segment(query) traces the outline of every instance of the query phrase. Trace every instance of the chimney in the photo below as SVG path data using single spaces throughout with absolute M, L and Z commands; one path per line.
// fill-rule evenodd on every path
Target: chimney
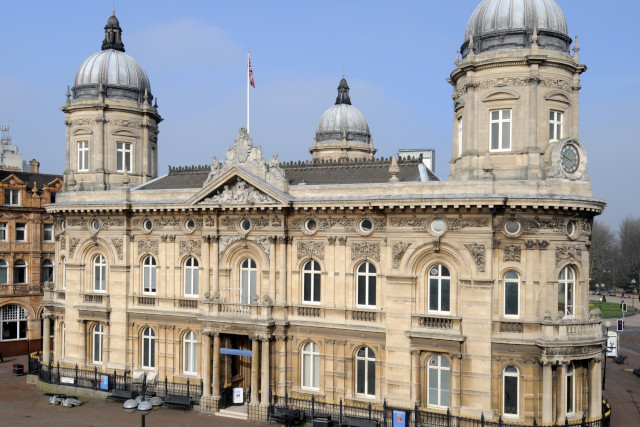
M 33 159 L 29 162 L 30 168 L 30 172 L 33 173 L 39 173 L 39 167 L 40 163 L 35 159 Z

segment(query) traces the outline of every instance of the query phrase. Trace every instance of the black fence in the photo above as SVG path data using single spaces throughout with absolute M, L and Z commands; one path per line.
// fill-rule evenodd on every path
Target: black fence
M 372 405 L 351 405 L 343 403 L 342 399 L 337 403 L 328 402 L 316 399 L 312 396 L 308 398 L 298 396 L 293 397 L 285 393 L 284 397 L 273 393 L 270 397 L 270 414 L 284 410 L 295 410 L 304 412 L 305 421 L 314 425 L 348 426 L 348 425 L 389 427 L 393 425 L 394 418 L 400 417 L 404 419 L 406 426 L 425 427 L 545 427 L 534 420 L 533 424 L 511 423 L 504 421 L 501 417 L 497 420 L 486 420 L 483 414 L 478 418 L 452 415 L 449 410 L 445 412 L 426 411 L 418 407 L 408 408 L 392 407 L 383 402 L 382 406 Z M 578 426 L 585 427 L 610 427 L 611 406 L 608 402 L 603 401 L 602 409 L 603 417 L 590 420 L 585 419 L 569 422 L 566 418 L 564 423 L 552 425 Z
M 113 370 L 109 372 L 95 369 L 81 369 L 77 366 L 71 367 L 53 363 L 47 364 L 42 363 L 37 354 L 29 354 L 29 373 L 38 375 L 40 381 L 51 384 L 56 384 L 109 392 L 115 389 L 132 391 L 136 394 L 153 395 L 163 398 L 169 395 L 189 397 L 192 404 L 199 404 L 203 388 L 202 380 L 181 382 L 169 381 L 166 377 L 162 380 L 148 382 L 146 376 L 142 376 L 138 379 L 134 378 L 130 372 Z

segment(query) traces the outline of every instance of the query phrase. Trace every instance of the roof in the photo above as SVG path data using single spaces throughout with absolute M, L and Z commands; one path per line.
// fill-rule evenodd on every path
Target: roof
M 57 179 L 63 179 L 62 175 L 47 174 L 24 172 L 13 171 L 7 170 L 0 170 L 0 182 L 9 176 L 14 175 L 26 184 L 28 188 L 32 188 L 34 182 L 36 182 L 37 190 L 42 190 L 44 186 L 50 184 Z

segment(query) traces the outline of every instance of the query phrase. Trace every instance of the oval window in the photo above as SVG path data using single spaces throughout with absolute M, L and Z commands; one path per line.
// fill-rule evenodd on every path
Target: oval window
M 367 219 L 363 219 L 360 223 L 360 230 L 364 233 L 368 233 L 372 231 L 373 227 L 371 220 Z
M 305 221 L 305 228 L 307 232 L 312 233 L 316 231 L 317 229 L 317 222 L 315 219 L 311 218 Z
M 144 226 L 145 231 L 148 231 L 147 232 L 152 230 L 153 224 L 151 220 L 150 219 L 146 219 L 143 223 L 143 228 Z
M 192 219 L 188 219 L 185 223 L 185 227 L 188 232 L 190 232 L 194 231 L 195 227 L 195 221 Z
M 433 232 L 438 233 L 445 231 L 446 227 L 446 222 L 442 219 L 437 219 L 431 220 L 431 228 Z
M 240 223 L 240 226 L 243 231 L 247 232 L 250 230 L 251 226 L 251 222 L 247 219 L 243 219 Z
M 92 222 L 92 226 L 93 230 L 98 231 L 100 228 L 100 221 L 96 219 L 95 218 Z
M 510 234 L 517 234 L 520 230 L 521 225 L 519 221 L 514 219 L 510 219 L 506 221 L 505 226 L 505 230 Z

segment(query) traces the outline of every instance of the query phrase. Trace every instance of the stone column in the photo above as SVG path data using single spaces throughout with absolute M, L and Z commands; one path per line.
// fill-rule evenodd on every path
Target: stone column
M 105 369 L 107 367 L 109 362 L 110 344 L 110 329 L 109 322 L 105 322 L 103 325 L 103 339 L 102 354 L 103 358 L 102 361 L 102 365 Z
M 202 368 L 203 382 L 203 395 L 207 396 L 211 395 L 211 337 L 210 333 L 206 332 L 203 335 Z
M 460 409 L 461 405 L 461 379 L 462 375 L 461 368 L 461 363 L 462 353 L 455 353 L 451 355 L 452 364 L 451 375 L 451 407 L 453 411 L 457 413 Z
M 202 296 L 210 295 L 210 272 L 209 274 L 210 266 L 210 255 L 209 248 L 210 236 L 206 235 L 202 235 L 202 244 L 201 251 L 203 260 L 202 265 L 203 265 L 202 278 L 202 292 L 199 293 Z
M 542 425 L 550 425 L 553 421 L 552 405 L 553 401 L 553 390 L 552 367 L 551 363 L 548 361 L 541 362 L 542 366 Z
M 259 359 L 260 348 L 259 347 L 259 341 L 258 337 L 252 337 L 252 347 L 251 370 L 251 405 L 258 405 L 259 388 L 258 381 Z
M 49 364 L 51 359 L 50 358 L 50 354 L 51 350 L 50 345 L 50 324 L 51 320 L 49 315 L 45 315 L 42 319 L 43 325 L 42 339 L 43 347 L 42 346 L 43 360 L 42 358 L 44 364 Z
M 211 291 L 212 289 L 212 296 L 219 295 L 219 252 L 219 236 L 211 236 L 213 244 L 211 245 L 210 266 L 213 285 Z
M 419 364 L 420 350 L 411 350 L 411 383 L 412 387 L 411 394 L 411 398 L 414 404 L 420 405 L 420 392 L 419 369 Z
M 602 393 L 601 364 L 602 357 L 595 357 L 589 361 L 589 410 L 587 418 L 594 418 L 601 415 L 602 407 Z
M 278 238 L 280 243 L 279 247 L 280 261 L 280 267 L 279 271 L 280 275 L 279 280 L 279 288 L 277 291 L 277 295 L 276 302 L 286 304 L 287 300 L 287 288 L 286 290 L 287 282 L 287 244 L 288 238 L 283 236 Z
M 269 402 L 270 369 L 270 341 L 268 337 L 264 337 L 266 338 L 261 338 L 262 344 L 262 358 L 261 371 L 262 375 L 261 382 L 261 406 L 268 406 Z
M 269 237 L 270 247 L 269 272 L 269 296 L 274 303 L 276 300 L 276 245 L 277 237 Z
M 277 389 L 276 391 L 280 394 L 284 394 L 287 389 L 287 344 L 288 336 L 283 334 L 279 341 L 280 346 L 279 351 L 279 359 L 278 374 L 276 380 Z
M 86 365 L 87 360 L 86 343 L 86 322 L 83 320 L 78 320 L 79 325 L 79 329 L 77 338 L 77 342 L 78 350 L 77 359 L 80 361 L 81 365 Z
M 220 334 L 216 332 L 213 336 L 213 361 L 212 366 L 213 364 L 212 394 L 214 398 L 220 398 L 220 338 Z
M 557 385 L 556 389 L 557 393 L 556 400 L 556 422 L 559 424 L 563 424 L 566 416 L 566 401 L 567 393 L 566 380 L 567 366 L 568 362 L 564 361 L 559 362 L 557 372 Z

